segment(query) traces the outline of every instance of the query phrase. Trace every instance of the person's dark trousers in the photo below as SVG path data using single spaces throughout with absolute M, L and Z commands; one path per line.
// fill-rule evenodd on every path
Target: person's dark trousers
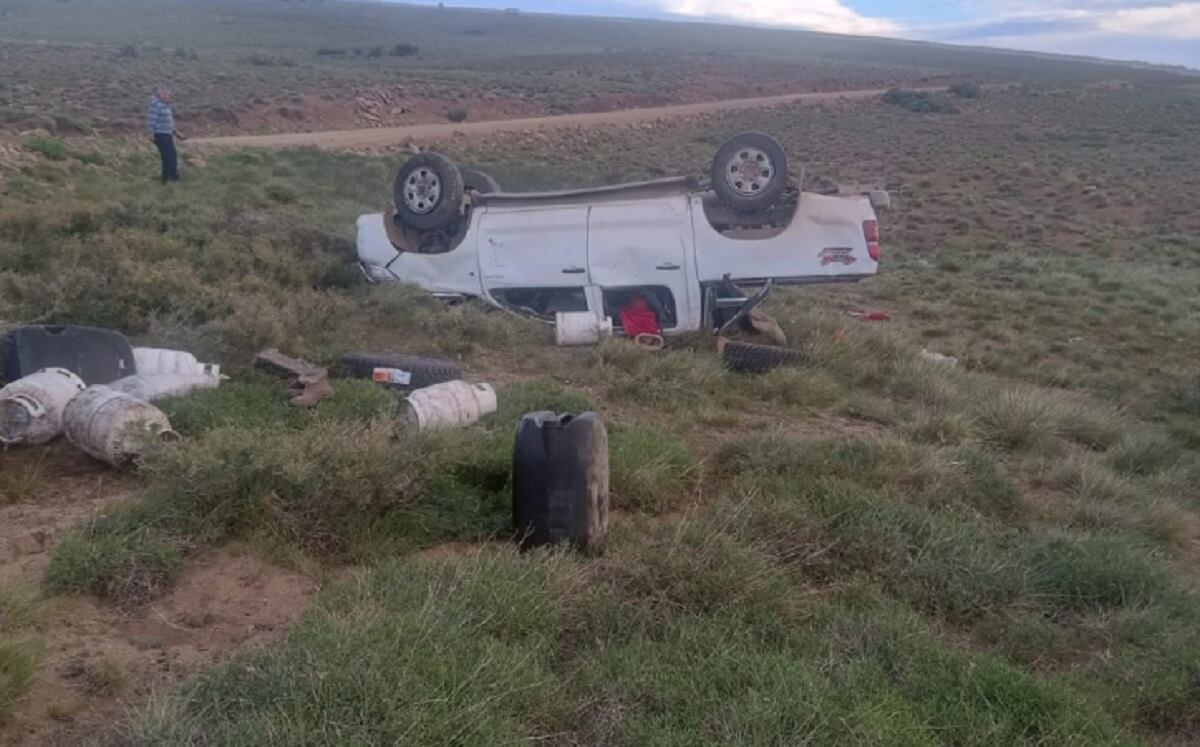
M 159 151 L 162 163 L 162 172 L 161 179 L 163 183 L 179 180 L 177 156 L 173 135 L 166 133 L 155 133 L 154 141 Z

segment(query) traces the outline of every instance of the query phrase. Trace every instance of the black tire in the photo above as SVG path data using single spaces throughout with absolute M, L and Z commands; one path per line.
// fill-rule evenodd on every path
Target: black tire
M 397 174 L 394 186 L 394 199 L 398 218 L 407 226 L 422 231 L 445 229 L 458 220 L 461 214 L 464 187 L 462 174 L 450 159 L 437 153 L 422 153 L 411 158 L 402 165 Z
M 725 340 L 721 354 L 724 365 L 734 372 L 748 374 L 762 374 L 782 366 L 790 366 L 803 367 L 809 364 L 809 357 L 806 352 L 794 349 Z
M 788 183 L 788 161 L 784 148 L 773 138 L 765 134 L 749 132 L 737 135 L 726 141 L 716 153 L 710 173 L 713 189 L 723 203 L 732 209 L 742 212 L 757 212 L 771 207 L 777 203 L 786 191 Z M 763 164 L 756 174 L 752 174 L 755 164 Z
M 479 194 L 487 194 L 499 192 L 502 190 L 497 181 L 489 174 L 479 169 L 471 167 L 462 167 L 460 171 L 463 181 L 465 190 L 469 192 L 475 192 Z
M 342 368 L 345 375 L 352 378 L 373 379 L 376 369 L 395 369 L 409 374 L 408 384 L 397 381 L 380 382 L 389 388 L 398 389 L 417 389 L 436 384 L 463 379 L 463 369 L 450 361 L 413 356 L 366 353 L 350 353 L 341 358 Z

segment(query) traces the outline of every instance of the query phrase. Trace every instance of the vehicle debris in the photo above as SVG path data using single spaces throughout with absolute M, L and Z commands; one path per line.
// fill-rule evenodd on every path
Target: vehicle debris
M 886 322 L 891 321 L 892 317 L 887 312 L 879 311 L 848 311 L 848 315 L 862 321 L 877 322 Z
M 0 336 L 0 377 L 6 382 L 13 382 L 44 369 L 55 368 L 65 369 L 74 373 L 88 385 L 107 384 L 137 372 L 133 350 L 125 336 L 115 331 L 81 326 L 65 325 L 34 325 L 11 328 Z
M 355 352 L 341 357 L 341 366 L 344 374 L 353 378 L 369 379 L 388 388 L 404 390 L 418 389 L 463 378 L 463 369 L 455 363 L 440 359 L 398 354 Z
M 478 422 L 480 418 L 497 410 L 497 396 L 493 387 L 485 383 L 471 385 L 463 381 L 450 381 L 419 389 L 409 394 L 405 402 L 405 418 L 420 430 L 433 430 L 470 425 Z
M 555 344 L 560 347 L 592 345 L 597 344 L 604 338 L 613 335 L 613 320 L 610 316 L 599 319 L 591 312 L 557 312 L 555 322 Z
M 290 357 L 273 348 L 258 353 L 255 357 L 254 366 L 273 375 L 289 380 L 289 387 L 295 395 L 288 402 L 297 407 L 311 407 L 326 399 L 334 397 L 334 390 L 328 379 L 328 372 L 326 368 L 317 366 L 305 360 Z
M 875 207 L 887 203 L 879 190 L 831 195 L 803 192 L 789 181 L 788 158 L 776 140 L 758 133 L 743 133 L 725 143 L 714 158 L 707 179 L 680 177 L 588 189 L 540 193 L 515 193 L 467 188 L 463 170 L 439 154 L 421 153 L 408 160 L 396 174 L 393 211 L 359 217 L 357 244 L 360 268 L 370 282 L 409 282 L 441 298 L 480 298 L 494 306 L 559 324 L 558 313 L 587 313 L 596 321 L 612 316 L 617 324 L 630 291 L 638 291 L 655 312 L 659 329 L 617 330 L 632 338 L 640 331 L 674 335 L 706 329 L 718 331 L 730 315 L 762 301 L 764 294 L 724 295 L 723 286 L 734 282 L 766 290 L 770 285 L 851 282 L 877 274 L 880 261 L 879 227 Z
M 663 350 L 665 346 L 665 339 L 660 334 L 647 334 L 643 333 L 637 335 L 634 339 L 634 343 L 640 348 L 653 352 L 657 352 Z
M 167 442 L 180 439 L 165 414 L 153 405 L 102 385 L 90 386 L 72 399 L 63 413 L 63 431 L 72 445 L 91 456 L 116 467 L 128 466 L 142 456 L 155 442 Z
M 155 348 L 136 347 L 133 351 L 137 374 L 142 375 L 175 374 L 220 376 L 220 365 L 202 363 L 192 354 L 185 351 Z
M 923 348 L 920 352 L 920 356 L 924 359 L 932 362 L 952 367 L 957 366 L 959 362 L 958 358 L 930 351 Z
M 782 347 L 787 347 L 788 339 L 786 334 L 776 320 L 760 310 L 754 309 L 747 315 L 746 319 L 751 331 L 769 340 L 775 345 Z
M 5 446 L 22 445 L 41 445 L 49 442 L 61 434 L 63 425 L 63 413 L 68 404 L 85 388 L 84 382 L 72 372 L 61 368 L 49 368 L 22 378 L 0 389 L 0 443 Z
M 801 367 L 808 366 L 811 361 L 808 353 L 801 350 L 729 340 L 723 337 L 718 339 L 718 353 L 726 367 L 737 373 L 754 374 L 763 374 L 782 366 L 794 366 Z
M 591 412 L 577 416 L 547 412 L 533 412 L 525 415 L 519 424 L 514 447 L 513 474 L 513 521 L 516 538 L 522 549 L 555 544 L 567 544 L 580 551 L 595 553 L 602 550 L 608 529 L 610 472 L 607 430 L 599 414 Z

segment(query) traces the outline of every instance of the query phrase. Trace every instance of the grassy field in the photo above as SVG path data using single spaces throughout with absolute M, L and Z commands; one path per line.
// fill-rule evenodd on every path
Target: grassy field
M 971 80 L 1052 85 L 1121 79 L 1140 81 L 1162 80 L 1165 73 L 1082 61 L 874 39 L 842 37 L 802 32 L 535 15 L 511 17 L 492 12 L 379 3 L 242 0 L 69 0 L 62 2 L 0 0 L 0 127 L 22 131 L 39 128 L 58 134 L 140 132 L 145 100 L 156 85 L 167 82 L 176 89 L 180 124 L 188 133 L 306 130 L 443 120 L 449 110 L 465 110 L 472 119 L 619 108 L 667 102 L 733 98 L 808 90 L 841 90 Z M 393 54 L 397 45 L 409 45 L 404 55 Z
M 992 93 L 950 115 L 917 115 L 880 103 L 778 110 L 635 130 L 605 130 L 451 147 L 517 189 L 580 184 L 695 170 L 723 135 L 747 124 L 779 134 L 814 180 L 889 175 L 898 198 L 887 224 L 884 273 L 859 287 L 785 292 L 769 307 L 794 342 L 811 348 L 815 365 L 752 379 L 725 372 L 702 337 L 655 356 L 616 341 L 583 352 L 551 348 L 542 328 L 471 305 L 446 308 L 404 288 L 362 288 L 348 266 L 352 217 L 381 203 L 395 158 L 244 152 L 213 157 L 173 190 L 152 183 L 149 158 L 71 148 L 63 160 L 42 157 L 8 176 L 0 222 L 0 319 L 98 323 L 223 362 L 235 381 L 166 407 L 186 441 L 151 456 L 141 498 L 60 542 L 46 571 L 46 593 L 87 591 L 131 607 L 161 596 L 195 553 L 238 537 L 317 563 L 364 568 L 324 594 L 283 643 L 155 696 L 120 733 L 133 744 L 447 743 L 690 744 L 1173 743 L 1200 724 L 1194 567 L 1200 534 L 1196 217 L 1181 208 L 1200 196 L 1187 159 L 1200 105 L 1194 88 Z M 600 409 L 612 427 L 616 527 L 605 558 L 518 554 L 494 542 L 507 528 L 509 450 L 514 419 L 527 409 Z M 270 344 L 326 362 L 352 347 L 393 348 L 462 359 L 476 377 L 500 383 L 501 411 L 470 431 L 423 435 L 396 426 L 390 396 L 363 384 L 338 383 L 338 398 L 310 413 L 288 410 L 276 385 L 245 370 L 251 352 Z M 872 326 L 845 317 L 846 308 L 887 308 L 894 322 Z M 922 347 L 961 357 L 958 369 L 924 361 Z M 448 558 L 420 552 L 450 541 L 469 543 Z
M 483 165 L 510 189 L 576 186 L 700 171 L 725 135 L 747 128 L 776 133 L 813 184 L 886 179 L 897 206 L 884 220 L 884 270 L 859 286 L 782 291 L 767 308 L 813 365 L 747 378 L 721 368 L 709 337 L 686 338 L 657 355 L 614 340 L 593 349 L 555 349 L 543 327 L 471 304 L 444 306 L 409 288 L 364 288 L 353 265 L 353 218 L 382 205 L 401 153 L 373 157 L 302 151 L 191 155 L 182 184 L 160 187 L 151 154 L 91 138 L 44 139 L 0 175 L 0 323 L 77 322 L 119 328 L 144 343 L 189 349 L 233 375 L 224 387 L 165 404 L 182 442 L 153 453 L 140 470 L 138 495 L 55 542 L 39 589 L 0 585 L 0 721 L 46 706 L 22 697 L 39 675 L 44 619 L 40 599 L 85 592 L 126 611 L 152 607 L 211 548 L 244 541 L 268 558 L 337 576 L 282 641 L 138 698 L 136 711 L 104 737 L 121 744 L 867 744 L 1185 744 L 1200 726 L 1200 655 L 1196 563 L 1200 556 L 1200 236 L 1194 145 L 1200 137 L 1200 88 L 1158 78 L 1091 86 L 1102 68 L 1037 65 L 1037 82 L 953 101 L 954 113 L 917 114 L 877 101 L 744 112 L 655 125 L 453 141 L 444 148 L 460 162 Z M 600 410 L 610 425 L 615 516 L 609 550 L 600 558 L 516 552 L 505 542 L 515 419 L 533 409 Z M 500 411 L 471 429 L 423 435 L 397 424 L 393 397 L 362 382 L 336 381 L 337 397 L 310 412 L 290 409 L 281 385 L 248 369 L 252 353 L 269 345 L 328 364 L 350 349 L 391 349 L 455 359 L 500 390 Z M 55 44 L 185 44 L 167 24 L 126 40 L 116 28 L 61 24 Z M 6 43 L 29 53 L 48 10 L 3 3 Z M 293 4 L 240 5 L 250 16 L 226 35 L 225 60 L 251 53 L 255 18 L 301 13 Z M 959 65 L 887 43 L 841 39 L 938 75 Z M 40 457 L 31 450 L 26 470 L 0 472 L 0 503 L 21 506 Z M 1030 58 L 992 54 L 973 75 L 1003 81 Z M 357 30 L 292 35 L 295 46 L 350 44 Z M 493 66 L 500 31 L 489 26 L 468 65 Z M 304 62 L 313 72 L 366 70 L 366 58 Z M 846 310 L 885 309 L 889 323 L 859 323 Z M 468 20 L 448 13 L 435 52 Z M 539 48 L 511 64 L 542 66 L 557 50 Z M 362 45 L 400 39 L 377 23 Z M 959 357 L 957 368 L 929 362 L 922 349 Z M 767 51 L 800 65 L 810 48 Z M 441 19 L 434 10 L 372 9 L 383 12 Z

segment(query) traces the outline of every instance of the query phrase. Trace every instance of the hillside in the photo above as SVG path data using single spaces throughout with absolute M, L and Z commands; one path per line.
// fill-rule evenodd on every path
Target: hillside
M 1120 79 L 1147 82 L 1173 79 L 1169 73 L 1072 59 L 887 40 L 697 24 L 531 15 L 512 17 L 493 12 L 381 3 L 215 0 L 71 0 L 64 2 L 0 1 L 0 65 L 6 72 L 0 94 L 0 127 L 79 134 L 94 128 L 106 133 L 138 133 L 145 98 L 158 83 L 170 83 L 179 95 L 181 123 L 190 134 L 282 132 L 444 121 L 449 110 L 461 110 L 478 120 L 814 91 L 945 83 L 964 78 L 993 82 L 1051 85 Z

